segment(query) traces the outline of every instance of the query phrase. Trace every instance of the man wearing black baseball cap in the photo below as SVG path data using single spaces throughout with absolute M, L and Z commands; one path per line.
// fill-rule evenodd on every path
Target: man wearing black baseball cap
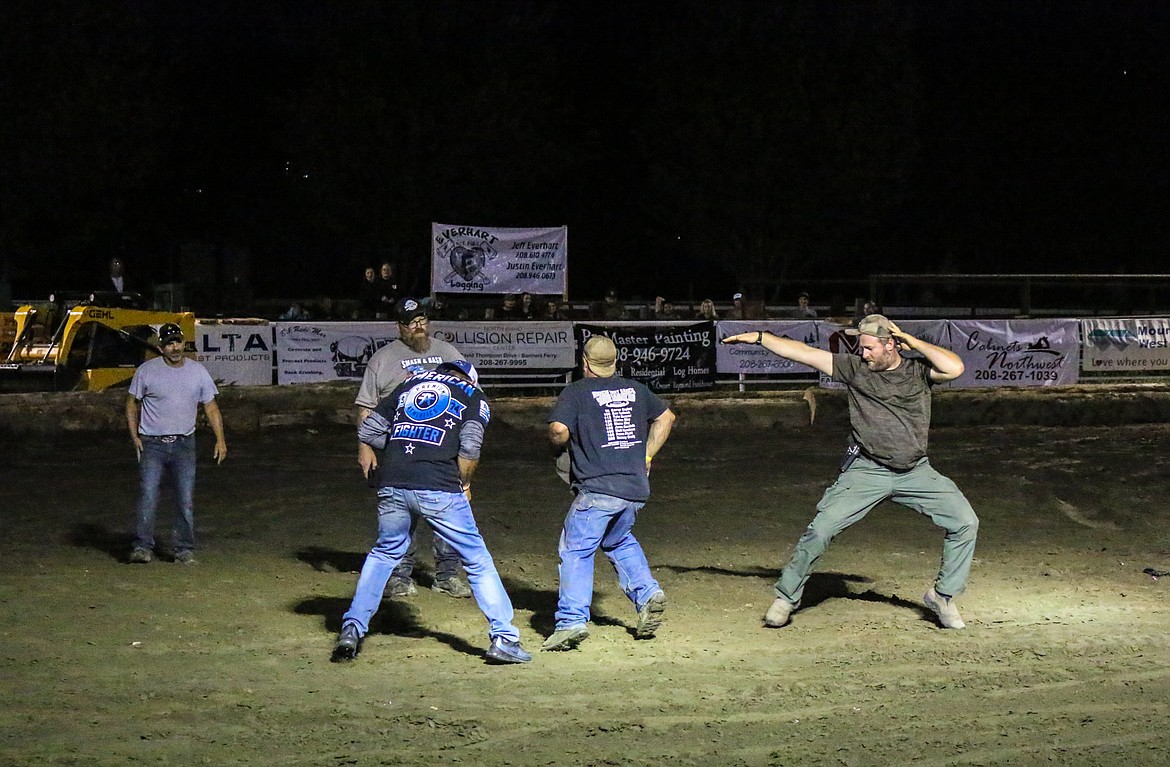
M 909 335 L 883 315 L 873 314 L 864 317 L 847 334 L 857 336 L 861 354 L 833 353 L 761 330 L 726 337 L 722 342 L 756 344 L 782 357 L 811 367 L 846 385 L 853 437 L 836 483 L 824 493 L 814 518 L 798 542 L 774 589 L 776 598 L 763 619 L 766 627 L 783 628 L 799 605 L 810 571 L 833 539 L 883 501 L 892 500 L 926 516 L 945 531 L 941 568 L 924 597 L 924 604 L 934 612 L 943 628 L 962 630 L 965 626 L 953 599 L 965 590 L 974 553 L 979 522 L 970 504 L 954 483 L 930 466 L 927 448 L 931 409 L 931 386 L 960 377 L 965 366 L 956 353 Z M 901 351 L 911 351 L 921 356 L 903 357 Z
M 369 360 L 355 402 L 359 424 L 400 384 L 414 374 L 431 370 L 445 362 L 464 360 L 463 355 L 447 341 L 430 336 L 427 312 L 419 300 L 405 296 L 394 304 L 393 315 L 397 323 L 398 338 L 380 348 Z M 432 590 L 459 598 L 470 597 L 473 593 L 459 573 L 461 568 L 457 553 L 436 537 L 433 546 L 435 573 Z M 411 547 L 389 580 L 386 592 L 391 596 L 412 596 L 418 592 L 412 578 L 417 543 L 412 531 Z M 358 463 L 368 480 L 377 466 L 377 454 L 368 444 L 359 443 Z
M 140 467 L 141 487 L 137 511 L 136 534 L 129 562 L 144 564 L 154 559 L 154 528 L 162 476 L 168 472 L 174 480 L 178 515 L 173 544 L 174 562 L 186 564 L 194 563 L 195 540 L 193 500 L 196 469 L 196 449 L 195 436 L 197 408 L 201 402 L 216 439 L 213 455 L 218 464 L 226 458 L 227 450 L 221 414 L 215 399 L 218 391 L 210 375 L 200 363 L 184 356 L 184 335 L 178 324 L 165 323 L 158 330 L 160 356 L 144 363 L 134 372 L 125 406 L 126 419 Z

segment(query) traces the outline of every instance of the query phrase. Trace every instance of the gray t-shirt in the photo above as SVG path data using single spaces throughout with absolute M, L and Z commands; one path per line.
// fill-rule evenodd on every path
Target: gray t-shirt
M 181 367 L 171 367 L 162 356 L 146 361 L 137 368 L 130 384 L 129 393 L 141 402 L 141 414 L 139 424 L 139 434 L 147 436 L 188 435 L 195 431 L 198 403 L 210 403 L 218 393 L 217 387 L 205 367 L 197 361 L 185 358 Z
M 398 338 L 382 347 L 371 357 L 363 377 L 355 402 L 357 406 L 372 410 L 401 383 L 414 374 L 432 370 L 443 362 L 466 359 L 455 347 L 442 339 L 430 338 L 430 348 L 424 353 L 415 352 Z
M 905 358 L 897 368 L 878 372 L 870 371 L 862 358 L 854 354 L 839 353 L 833 355 L 833 378 L 846 384 L 853 440 L 862 448 L 863 454 L 886 467 L 899 471 L 909 469 L 927 454 L 929 425 L 931 417 L 930 366 L 920 358 Z

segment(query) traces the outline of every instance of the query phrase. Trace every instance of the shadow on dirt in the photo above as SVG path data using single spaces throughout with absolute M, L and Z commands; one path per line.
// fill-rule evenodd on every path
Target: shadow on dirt
M 101 552 L 120 562 L 127 563 L 134 535 L 121 531 L 113 531 L 102 525 L 91 522 L 83 522 L 72 526 L 66 539 L 70 545 L 80 548 L 86 548 Z
M 365 640 L 380 635 L 414 638 L 432 638 L 459 652 L 476 657 L 483 656 L 485 648 L 473 645 L 462 638 L 451 634 L 427 629 L 418 622 L 415 609 L 399 601 L 383 600 L 377 612 L 372 619 Z M 342 618 L 350 603 L 350 599 L 335 597 L 311 597 L 293 605 L 293 612 L 299 615 L 320 616 L 327 630 L 333 632 L 340 632 Z

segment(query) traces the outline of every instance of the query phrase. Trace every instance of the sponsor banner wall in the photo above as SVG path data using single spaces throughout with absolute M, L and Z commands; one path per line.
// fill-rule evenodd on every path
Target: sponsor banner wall
M 617 375 L 640 381 L 656 392 L 667 393 L 713 389 L 715 372 L 715 326 L 713 322 L 677 323 L 653 322 L 635 326 L 620 324 L 607 326 L 584 324 L 575 326 L 578 356 L 586 341 L 594 335 L 605 335 L 612 339 L 617 349 Z
M 574 341 L 571 322 L 524 321 L 520 322 L 491 322 L 461 321 L 431 323 L 432 336 L 448 341 L 478 368 L 537 369 L 570 369 L 575 366 Z
M 205 322 L 196 320 L 195 333 L 195 359 L 205 366 L 217 385 L 271 385 L 273 381 L 273 353 L 274 343 L 272 326 L 268 322 L 250 323 L 234 323 Z
M 717 373 L 726 374 L 765 374 L 770 375 L 793 374 L 810 374 L 816 372 L 810 368 L 775 355 L 763 347 L 752 344 L 740 344 L 728 345 L 720 343 L 716 348 Z M 739 333 L 765 331 L 780 337 L 788 338 L 814 346 L 819 346 L 818 322 L 805 320 L 787 321 L 762 321 L 716 321 L 716 333 L 719 340 Z
M 818 321 L 818 347 L 834 353 L 860 354 L 859 336 L 849 335 L 846 331 L 855 325 L 841 325 L 822 321 Z M 953 348 L 949 324 L 944 320 L 894 320 L 900 329 L 915 337 L 944 348 Z M 829 376 L 821 373 L 819 377 L 822 388 L 843 388 L 843 384 L 834 380 Z M 902 352 L 908 356 L 918 356 L 911 353 Z
M 378 322 L 276 322 L 277 383 L 281 385 L 345 380 L 359 383 L 371 356 L 378 349 L 398 337 L 396 322 Z
M 511 228 L 467 226 L 432 223 L 431 291 L 437 293 L 458 293 L 462 294 L 528 292 L 535 294 L 564 294 L 567 282 L 567 227 L 533 228 Z
M 1077 383 L 1079 375 L 1079 321 L 1070 319 L 1035 319 L 1037 320 L 951 321 L 952 350 L 959 354 L 965 365 L 965 373 L 951 384 L 956 387 L 1012 386 L 1017 387 L 1071 385 Z
M 1095 372 L 1102 371 L 1112 372 L 1162 370 L 1170 369 L 1170 320 L 1163 318 L 1145 319 L 1089 319 L 1081 321 L 1083 342 L 1082 351 L 1082 370 Z
M 378 349 L 398 337 L 396 322 L 276 322 L 277 382 L 281 385 L 339 380 L 360 382 L 369 360 Z M 432 336 L 450 342 L 479 369 L 569 369 L 575 366 L 572 322 L 472 322 L 436 321 L 430 327 Z

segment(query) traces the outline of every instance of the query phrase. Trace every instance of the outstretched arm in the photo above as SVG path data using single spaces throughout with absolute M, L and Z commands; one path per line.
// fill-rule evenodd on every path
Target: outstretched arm
M 961 376 L 965 369 L 964 364 L 959 356 L 951 351 L 922 340 L 901 331 L 895 323 L 890 322 L 890 331 L 902 350 L 918 352 L 926 359 L 931 368 L 930 375 L 931 380 L 938 383 L 950 381 Z
M 827 375 L 832 375 L 833 371 L 832 354 L 828 351 L 816 348 L 795 340 L 779 337 L 767 331 L 752 331 L 727 337 L 721 341 L 726 344 L 759 344 L 776 355 L 813 368 Z

